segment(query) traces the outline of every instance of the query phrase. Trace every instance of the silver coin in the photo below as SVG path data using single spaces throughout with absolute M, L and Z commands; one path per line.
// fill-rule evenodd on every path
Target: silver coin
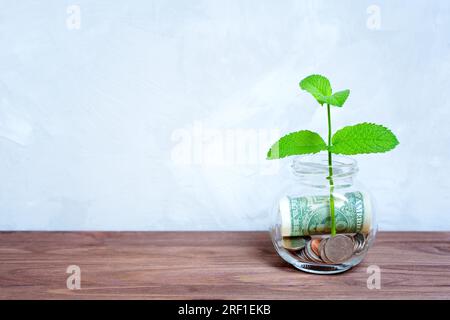
M 303 248 L 301 251 L 297 253 L 297 256 L 304 262 L 308 262 L 309 260 L 305 255 L 305 251 Z
M 283 237 L 282 240 L 282 245 L 285 249 L 289 250 L 294 251 L 300 250 L 304 248 L 307 242 L 310 238 L 311 237 Z
M 306 251 L 306 249 L 303 249 L 302 252 L 302 254 L 301 254 L 304 260 L 310 262 L 312 262 L 313 261 Z
M 361 244 L 359 240 L 358 239 L 354 239 L 354 252 L 358 252 L 360 250 Z
M 360 243 L 358 239 L 358 237 L 357 239 L 355 235 L 354 240 L 354 249 L 353 247 L 354 252 L 358 251 L 359 245 L 360 247 Z
M 322 239 L 321 243 L 319 245 L 319 250 L 321 259 L 326 263 L 331 264 L 333 264 L 333 262 L 329 260 L 326 256 L 325 251 L 325 246 L 328 239 Z
M 302 256 L 304 260 L 304 261 L 308 262 L 312 262 L 312 261 L 307 255 L 305 250 L 304 248 L 302 252 Z
M 356 245 L 356 249 L 361 249 L 361 248 L 365 241 L 365 238 L 363 234 L 359 233 L 358 233 L 354 236 L 353 240 L 354 239 Z
M 324 253 L 327 259 L 333 263 L 340 263 L 350 258 L 353 254 L 354 246 L 354 242 L 352 238 L 348 236 L 344 235 L 336 235 L 336 236 L 329 238 L 324 246 Z
M 364 250 L 366 244 L 366 240 L 364 235 L 360 233 L 359 233 L 354 236 L 354 240 L 357 245 L 355 247 L 355 253 L 359 253 Z
M 320 243 L 319 246 L 319 247 L 318 249 L 321 256 L 322 252 L 322 251 L 325 244 L 327 240 L 326 238 L 323 238 Z

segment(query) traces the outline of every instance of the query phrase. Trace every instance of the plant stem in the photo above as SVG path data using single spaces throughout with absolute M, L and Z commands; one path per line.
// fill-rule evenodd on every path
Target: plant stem
M 328 160 L 329 178 L 328 176 L 330 186 L 329 199 L 330 208 L 331 224 L 331 234 L 332 236 L 336 235 L 336 229 L 335 210 L 334 199 L 333 195 L 334 189 L 333 172 L 332 161 L 332 154 L 329 148 L 328 151 Z M 332 147 L 331 146 L 331 140 L 332 134 L 331 121 L 330 106 L 331 105 L 327 104 L 328 127 L 328 148 Z

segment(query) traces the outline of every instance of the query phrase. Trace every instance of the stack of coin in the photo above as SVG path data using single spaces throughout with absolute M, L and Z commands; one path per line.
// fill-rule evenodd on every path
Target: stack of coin
M 364 250 L 366 242 L 365 235 L 358 233 L 353 236 L 340 234 L 333 237 L 321 238 L 312 238 L 308 236 L 302 237 L 283 237 L 282 244 L 285 249 L 296 252 L 294 253 L 304 261 L 317 263 L 336 264 L 344 262 L 352 257 L 353 254 L 359 254 Z
M 323 261 L 318 250 L 318 247 L 321 241 L 320 239 L 314 239 L 312 240 L 307 242 L 307 243 L 303 251 L 304 256 L 306 256 L 307 260 L 309 260 L 313 262 L 322 263 Z
M 354 249 L 354 253 L 357 254 L 363 252 L 366 245 L 366 240 L 365 236 L 361 233 L 357 233 L 353 238 L 355 244 Z

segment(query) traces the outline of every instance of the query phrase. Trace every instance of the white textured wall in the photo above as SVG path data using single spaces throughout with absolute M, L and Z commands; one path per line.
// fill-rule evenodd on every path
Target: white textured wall
M 269 221 L 267 209 L 280 189 L 288 160 L 267 165 L 263 159 L 266 149 L 280 134 L 303 128 L 325 132 L 325 114 L 306 93 L 299 92 L 298 80 L 312 73 L 321 73 L 329 77 L 336 89 L 350 88 L 352 93 L 345 107 L 333 113 L 335 128 L 364 121 L 383 123 L 394 130 L 402 144 L 390 154 L 358 157 L 361 178 L 378 198 L 380 230 L 450 230 L 450 128 L 450 1 L 275 1 L 264 0 L 122 1 L 0 1 L 0 9 L 0 230 L 38 229 L 43 230 L 79 229 L 142 230 L 193 229 L 267 229 Z M 243 141 L 249 142 L 246 153 L 239 153 Z

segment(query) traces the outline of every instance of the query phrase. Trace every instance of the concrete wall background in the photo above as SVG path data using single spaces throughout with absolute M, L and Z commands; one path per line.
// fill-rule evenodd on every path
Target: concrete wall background
M 329 77 L 335 89 L 351 88 L 352 93 L 344 108 L 333 113 L 334 128 L 365 121 L 385 124 L 396 133 L 401 143 L 395 151 L 386 155 L 359 156 L 360 178 L 378 198 L 378 219 L 381 230 L 450 230 L 449 206 L 450 110 L 450 3 L 446 1 L 244 1 L 240 0 L 148 1 L 82 1 L 1 1 L 0 9 L 0 230 L 266 230 L 270 219 L 267 210 L 281 187 L 290 160 L 267 164 L 263 156 L 268 148 L 281 134 L 304 128 L 326 133 L 325 112 L 297 87 L 300 79 L 312 73 L 321 73 Z

